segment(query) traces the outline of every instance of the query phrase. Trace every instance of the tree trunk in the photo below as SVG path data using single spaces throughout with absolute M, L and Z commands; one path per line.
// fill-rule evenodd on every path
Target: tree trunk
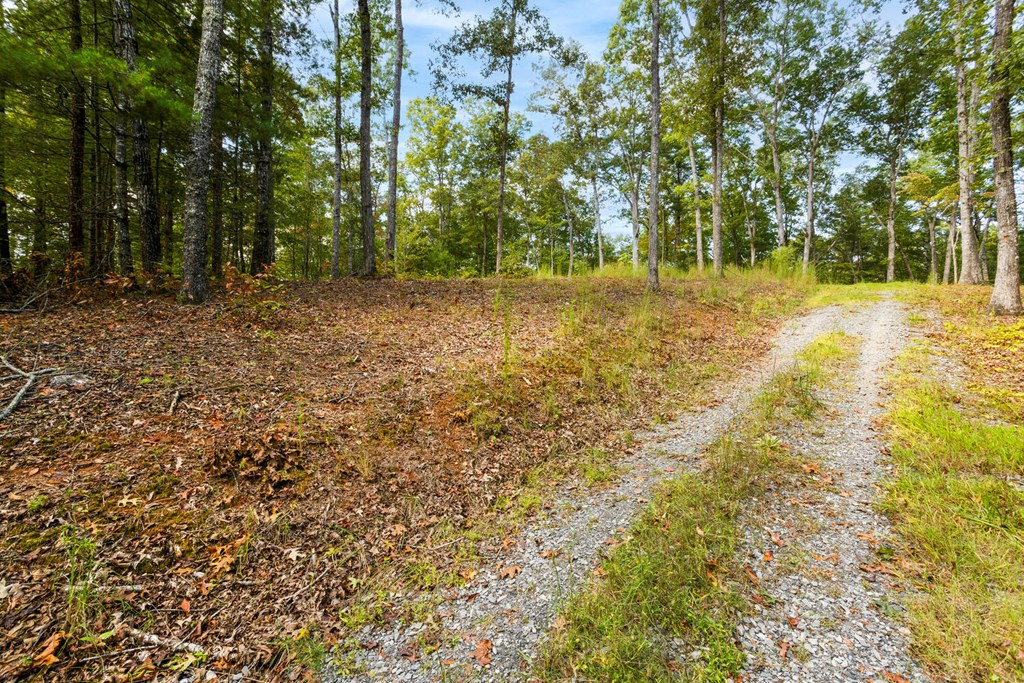
M 163 261 L 168 271 L 173 270 L 174 258 L 174 202 L 175 196 L 174 177 L 169 170 L 166 175 L 165 208 L 164 217 L 163 240 Z
M 397 183 L 399 131 L 401 123 L 401 86 L 404 56 L 404 32 L 402 20 L 402 0 L 394 0 L 395 22 L 395 58 L 394 71 L 392 124 L 390 134 L 388 180 L 388 198 L 385 261 L 392 264 L 395 256 L 397 237 Z
M 211 260 L 211 274 L 214 279 L 221 279 L 223 275 L 223 253 L 224 249 L 223 226 L 223 201 L 224 179 L 223 148 L 223 134 L 219 133 L 213 136 L 213 155 L 211 175 L 211 208 L 212 212 L 210 224 L 211 228 L 210 244 Z
M 10 243 L 6 182 L 6 140 L 5 136 L 6 130 L 6 90 L 0 82 L 0 275 L 12 273 L 12 255 Z M 4 32 L 6 28 L 3 2 L 0 0 L 0 32 Z
M 37 182 L 36 193 L 36 204 L 33 211 L 34 215 L 31 252 L 32 276 L 34 282 L 39 283 L 45 278 L 47 265 L 47 227 L 44 192 Z
M 996 0 L 995 15 L 995 26 L 992 55 L 992 100 L 990 114 L 993 140 L 995 203 L 998 234 L 997 266 L 994 287 L 990 301 L 990 310 L 999 315 L 1019 315 L 1022 311 L 1020 292 L 1017 203 L 1015 193 L 1009 80 L 1010 70 L 1010 51 L 1014 13 L 1014 0 Z
M 376 272 L 374 218 L 371 178 L 371 157 L 372 39 L 369 0 L 358 0 L 358 10 L 360 29 L 361 61 L 360 122 L 360 180 L 361 220 L 363 244 L 363 276 L 373 276 Z
M 774 173 L 771 180 L 774 200 L 777 226 L 777 243 L 780 248 L 786 246 L 788 241 L 785 223 L 785 210 L 782 196 L 781 185 L 781 175 L 782 171 L 781 160 L 777 138 L 777 133 L 773 133 L 768 137 L 771 147 Z
M 115 172 L 115 217 L 119 271 L 122 276 L 129 276 L 133 273 L 134 267 L 131 245 L 129 211 L 129 197 L 127 173 L 127 125 L 125 107 L 125 98 L 121 97 L 118 109 L 115 130 L 115 150 L 114 154 Z
M 569 256 L 568 277 L 571 278 L 573 274 L 574 262 L 574 225 L 566 192 L 564 186 L 561 189 L 569 234 L 568 237 L 568 252 Z
M 71 131 L 69 153 L 69 251 L 82 256 L 84 249 L 84 216 L 83 205 L 84 189 L 85 137 L 86 119 L 84 86 L 73 73 L 73 82 L 70 89 L 70 121 Z M 80 0 L 69 0 L 70 48 L 72 53 L 80 52 L 83 46 L 82 23 Z
M 956 208 L 954 208 L 952 213 L 949 218 L 949 226 L 947 234 L 947 240 L 942 283 L 949 284 L 950 280 L 951 268 L 955 259 L 956 223 Z
M 696 239 L 695 248 L 698 273 L 703 273 L 705 267 L 703 233 L 700 202 L 699 179 L 692 137 L 687 140 L 689 156 L 691 175 L 693 186 L 693 194 L 695 213 L 695 235 Z
M 929 218 L 929 250 L 930 262 L 928 280 L 929 283 L 934 284 L 937 282 L 938 272 L 938 260 L 936 242 L 936 229 L 937 215 L 933 212 Z
M 601 219 L 600 200 L 597 181 L 597 176 L 596 172 L 591 175 L 591 180 L 593 199 L 593 206 L 595 214 L 595 224 L 597 236 L 598 260 L 598 267 L 600 271 L 604 266 L 603 241 Z
M 660 213 L 659 209 L 660 191 L 659 183 L 660 177 L 661 108 L 660 63 L 660 35 L 661 31 L 660 0 L 652 0 L 652 42 L 650 72 L 651 82 L 651 99 L 650 112 L 651 134 L 650 195 L 648 210 L 648 269 L 646 285 L 649 290 L 657 290 L 659 285 L 658 241 Z
M 264 0 L 261 4 L 264 22 L 260 30 L 259 65 L 261 99 L 259 132 L 257 142 L 257 202 L 253 234 L 253 254 L 250 264 L 250 275 L 259 275 L 274 262 L 273 169 L 273 122 L 274 68 L 273 3 L 269 0 Z
M 713 194 L 712 199 L 713 246 L 714 276 L 720 279 L 724 274 L 723 249 L 723 206 L 723 178 L 725 110 L 725 95 L 724 91 L 726 36 L 725 0 L 718 0 L 719 33 L 717 83 L 717 91 L 715 95 L 712 148 L 713 164 Z
M 887 210 L 886 226 L 888 239 L 886 282 L 893 282 L 895 278 L 896 241 L 895 226 L 895 213 L 897 198 L 897 186 L 899 162 L 902 153 L 898 153 L 890 160 L 889 179 L 889 200 Z
M 632 224 L 632 267 L 635 273 L 639 267 L 639 237 L 640 233 L 639 204 L 639 200 L 637 183 L 633 183 L 631 190 L 630 200 Z
M 337 280 L 340 276 L 341 219 L 342 193 L 341 181 L 342 171 L 342 149 L 341 128 L 342 124 L 341 71 L 341 44 L 339 6 L 339 0 L 334 0 L 331 13 L 334 41 L 334 86 L 333 90 L 334 106 L 334 129 L 333 133 L 334 151 L 334 166 L 333 173 L 334 177 L 332 219 L 332 244 L 331 277 Z M 351 263 L 348 268 L 351 272 Z
M 971 134 L 968 115 L 968 82 L 963 51 L 963 28 L 962 19 L 958 19 L 955 29 L 955 43 L 958 133 L 958 175 L 960 195 L 960 235 L 962 258 L 962 265 L 959 282 L 963 284 L 980 284 L 982 280 L 981 266 L 977 240 L 972 228 L 973 164 L 973 151 L 970 144 Z M 963 14 L 962 0 L 958 5 L 959 14 Z
M 813 139 L 809 145 L 808 154 L 807 198 L 805 238 L 802 271 L 803 276 L 807 278 L 812 255 L 812 248 L 814 236 L 815 207 L 814 202 L 814 190 L 816 145 Z
M 207 194 L 210 177 L 210 157 L 212 124 L 217 92 L 220 61 L 220 45 L 223 26 L 223 0 L 204 0 L 202 33 L 197 71 L 197 77 L 189 139 L 189 149 L 185 172 L 183 263 L 183 283 L 180 297 L 184 302 L 199 303 L 205 301 L 208 295 L 206 269 L 206 220 Z

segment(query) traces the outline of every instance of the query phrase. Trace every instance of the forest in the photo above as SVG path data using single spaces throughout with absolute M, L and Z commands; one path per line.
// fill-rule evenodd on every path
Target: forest
M 1024 681 L 1024 358 L 1018 202 L 1024 134 L 1022 14 L 1013 0 L 620 0 L 418 0 L 0 0 L 0 680 L 80 682 L 567 683 Z
M 432 44 L 428 95 L 402 103 L 406 56 L 400 3 L 330 4 L 333 38 L 325 41 L 309 24 L 315 3 L 276 0 L 254 3 L 79 2 L 7 2 L 0 17 L 4 59 L 0 74 L 0 267 L 8 293 L 32 294 L 51 281 L 119 275 L 147 285 L 178 280 L 190 299 L 205 299 L 206 278 L 221 279 L 226 270 L 303 279 L 361 275 L 463 276 L 587 273 L 615 263 L 637 270 L 642 260 L 672 268 L 751 266 L 775 258 L 836 283 L 891 281 L 991 282 L 996 277 L 1001 225 L 1016 221 L 1012 161 L 1004 176 L 993 171 L 992 155 L 1012 160 L 1013 132 L 1022 119 L 1011 95 L 1019 89 L 1021 49 L 992 35 L 989 2 L 919 3 L 906 6 L 895 29 L 871 2 L 651 3 L 623 2 L 603 53 L 591 56 L 570 36 L 556 36 L 540 9 L 522 0 L 497 1 L 459 23 L 449 39 Z M 533 64 L 535 79 L 516 84 L 512 74 L 523 63 Z M 514 93 L 530 86 L 527 109 L 513 107 Z M 528 111 L 544 114 L 546 132 L 535 132 Z M 428 10 L 451 16 L 459 8 L 442 1 Z M 1012 8 L 1004 10 L 1007 35 L 1012 28 Z

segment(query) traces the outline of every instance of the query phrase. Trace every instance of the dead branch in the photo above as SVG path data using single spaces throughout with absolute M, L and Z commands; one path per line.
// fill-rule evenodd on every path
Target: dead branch
M 6 419 L 17 408 L 33 385 L 40 379 L 45 376 L 58 371 L 58 368 L 50 368 L 29 372 L 24 371 L 11 364 L 8 360 L 6 356 L 0 356 L 0 360 L 6 367 L 25 379 L 25 383 L 3 411 L 0 414 L 0 420 Z
M 133 637 L 151 646 L 166 648 L 176 652 L 186 652 L 192 654 L 205 654 L 210 657 L 217 658 L 224 656 L 224 649 L 220 647 L 215 647 L 210 649 L 206 649 L 196 644 L 185 641 L 181 641 L 169 638 L 164 638 L 155 634 L 147 633 L 135 628 L 129 628 L 128 633 Z
M 176 408 L 178 404 L 181 394 L 180 390 L 176 390 L 173 397 L 169 407 L 166 412 L 167 415 L 173 415 Z

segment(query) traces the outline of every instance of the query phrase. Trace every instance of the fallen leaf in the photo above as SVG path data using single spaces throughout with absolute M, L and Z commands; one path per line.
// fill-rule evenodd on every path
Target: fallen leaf
M 509 579 L 513 578 L 519 574 L 522 570 L 520 566 L 516 565 L 512 565 L 501 569 L 499 573 L 499 577 L 505 579 Z
M 59 661 L 54 654 L 57 648 L 63 640 L 65 636 L 65 632 L 56 632 L 45 641 L 41 650 L 33 658 L 32 662 L 34 667 L 39 668 L 45 668 Z
M 490 640 L 484 639 L 477 642 L 471 657 L 477 660 L 480 666 L 486 666 L 490 664 L 491 660 L 492 641 Z
M 910 683 L 907 679 L 900 675 L 883 669 L 882 673 L 885 678 L 892 683 Z
M 799 621 L 800 621 L 798 617 L 793 616 L 789 616 L 788 619 L 789 625 L 793 628 L 797 628 Z
M 763 556 L 765 561 L 770 562 L 774 560 L 774 556 L 771 550 L 766 550 L 768 551 L 765 551 Z
M 558 556 L 563 548 L 556 548 L 558 549 L 546 550 L 541 551 L 541 557 L 545 559 L 552 559 Z
M 704 537 L 705 535 L 704 531 L 698 526 L 697 528 L 696 526 L 696 534 L 701 537 Z
M 781 535 L 776 532 L 771 532 L 771 540 L 776 546 L 781 547 L 785 545 L 784 541 L 782 539 Z
M 187 598 L 182 600 L 180 604 L 180 609 L 187 614 L 191 613 L 190 612 L 190 602 Z
M 782 641 L 784 642 L 779 643 L 780 649 L 780 655 L 781 659 L 785 661 L 787 657 L 788 652 L 791 647 L 791 643 L 787 641 Z

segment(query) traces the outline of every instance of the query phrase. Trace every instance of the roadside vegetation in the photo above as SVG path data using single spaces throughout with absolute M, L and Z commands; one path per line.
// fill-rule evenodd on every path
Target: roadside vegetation
M 1024 328 L 1019 321 L 996 319 L 978 312 L 983 310 L 987 292 L 967 288 L 950 289 L 921 288 L 915 298 L 933 307 L 941 316 L 942 329 L 900 357 L 891 383 L 893 395 L 887 419 L 887 432 L 896 472 L 889 484 L 884 504 L 903 543 L 899 563 L 921 591 L 907 598 L 916 654 L 935 678 L 952 681 L 1024 681 L 1024 503 L 1024 396 L 1021 392 L 1024 363 Z
M 749 591 L 756 588 L 733 558 L 742 532 L 741 521 L 750 498 L 790 471 L 798 471 L 798 457 L 775 434 L 783 424 L 813 418 L 821 407 L 814 393 L 832 378 L 839 364 L 854 353 L 857 339 L 837 333 L 820 337 L 799 355 L 796 365 L 776 376 L 756 397 L 748 413 L 737 422 L 737 431 L 717 441 L 705 452 L 701 469 L 665 483 L 630 531 L 623 544 L 613 550 L 595 573 L 591 587 L 564 607 L 543 650 L 535 674 L 541 680 L 664 681 L 673 680 L 718 681 L 735 680 L 745 661 L 735 637 L 735 627 Z
M 9 615 L 21 614 L 0 641 L 0 678 L 46 674 L 93 681 L 100 671 L 135 675 L 188 667 L 274 672 L 322 663 L 320 655 L 367 623 L 415 619 L 403 598 L 422 590 L 464 584 L 481 550 L 499 546 L 550 499 L 567 476 L 601 487 L 615 476 L 615 454 L 628 446 L 630 432 L 705 400 L 710 388 L 765 351 L 777 319 L 796 308 L 806 288 L 763 273 L 735 274 L 721 282 L 668 276 L 659 294 L 645 293 L 642 280 L 630 277 L 455 281 L 403 280 L 302 285 L 234 274 L 224 295 L 206 308 L 184 308 L 167 298 L 94 291 L 80 303 L 29 316 L 0 318 L 0 345 L 19 366 L 60 369 L 40 382 L 0 431 L 0 531 L 0 558 Z M 124 652 L 149 635 L 160 639 L 153 656 L 141 665 Z

